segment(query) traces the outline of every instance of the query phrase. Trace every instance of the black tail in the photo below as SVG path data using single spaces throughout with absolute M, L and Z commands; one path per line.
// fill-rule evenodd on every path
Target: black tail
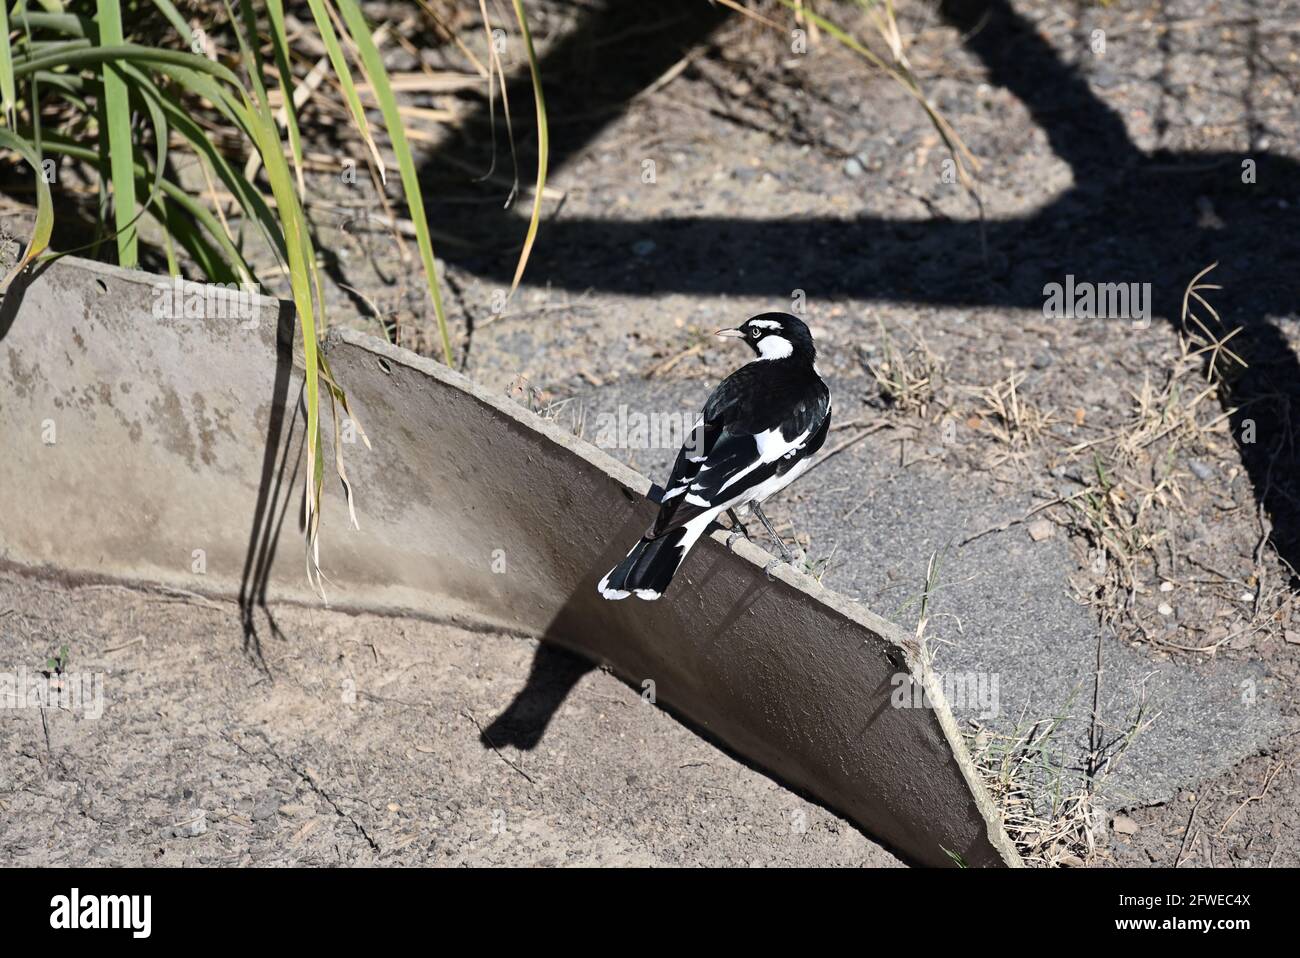
M 689 534 L 688 528 L 681 527 L 671 530 L 656 538 L 642 538 L 632 549 L 624 560 L 607 573 L 597 587 L 601 595 L 610 600 L 624 599 L 633 593 L 645 600 L 656 600 L 663 594 L 694 540 L 686 541 Z

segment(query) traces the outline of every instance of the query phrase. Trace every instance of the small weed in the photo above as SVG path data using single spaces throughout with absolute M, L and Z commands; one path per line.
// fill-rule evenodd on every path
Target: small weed
M 58 653 L 50 657 L 46 661 L 46 679 L 55 676 L 61 676 L 66 672 L 70 659 L 68 645 L 63 645 Z
M 913 412 L 925 417 L 934 398 L 935 389 L 942 372 L 942 362 L 919 337 L 914 337 L 913 347 L 905 350 L 898 348 L 889 335 L 883 323 L 878 321 L 881 337 L 882 358 L 875 362 L 863 355 L 864 364 L 877 383 L 880 397 L 887 406 L 906 412 Z

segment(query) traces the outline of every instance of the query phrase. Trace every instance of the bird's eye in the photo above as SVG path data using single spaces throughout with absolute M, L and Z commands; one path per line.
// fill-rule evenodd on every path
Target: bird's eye
M 750 336 L 753 338 L 758 338 L 760 334 L 760 330 L 756 327 L 750 327 Z

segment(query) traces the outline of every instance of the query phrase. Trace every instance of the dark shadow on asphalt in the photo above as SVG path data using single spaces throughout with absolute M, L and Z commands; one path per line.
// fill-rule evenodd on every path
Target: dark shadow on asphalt
M 649 296 L 667 292 L 771 297 L 785 301 L 796 285 L 810 296 L 960 307 L 1042 310 L 1045 283 L 1064 281 L 1067 274 L 1095 283 L 1151 282 L 1155 316 L 1178 326 L 1183 288 L 1204 266 L 1221 263 L 1211 278 L 1225 287 L 1210 300 L 1231 327 L 1243 328 L 1234 342 L 1249 364 L 1225 394 L 1233 436 L 1282 558 L 1300 568 L 1300 469 L 1293 425 L 1300 420 L 1300 363 L 1274 318 L 1295 314 L 1300 282 L 1300 231 L 1292 203 L 1300 191 L 1300 165 L 1267 153 L 1144 153 L 1129 138 L 1121 117 L 1093 93 L 1085 73 L 1063 62 L 1057 50 L 1005 1 L 947 0 L 939 9 L 996 82 L 1022 101 L 1074 175 L 1074 185 L 1048 204 L 1023 216 L 988 221 L 885 218 L 677 218 L 640 221 L 556 217 L 544 225 L 528 266 L 532 281 L 569 289 Z M 645 6 L 613 1 L 593 7 L 581 26 L 555 47 L 541 68 L 553 125 L 551 169 L 562 166 L 692 47 L 706 42 L 726 11 L 692 0 Z M 441 228 L 466 235 L 523 237 L 525 213 L 477 206 L 436 208 Z M 518 250 L 489 254 L 445 248 L 447 259 L 485 279 L 509 285 Z M 1136 333 L 1115 319 L 1114 348 L 1121 352 Z M 652 239 L 656 250 L 651 256 L 633 256 L 633 244 Z M 1223 227 L 1205 222 L 1200 205 L 1209 200 Z M 529 142 L 521 135 L 520 168 L 530 170 Z M 1255 162 L 1256 183 L 1243 183 L 1244 160 Z M 486 136 L 451 146 L 484 151 Z M 527 102 L 529 87 L 522 81 L 511 102 Z M 486 106 L 479 123 L 466 128 L 486 132 Z M 424 171 L 444 168 L 435 155 Z

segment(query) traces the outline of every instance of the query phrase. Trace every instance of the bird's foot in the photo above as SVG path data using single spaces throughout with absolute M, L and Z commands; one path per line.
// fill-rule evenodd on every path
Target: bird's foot
M 772 559 L 764 568 L 764 573 L 768 580 L 770 581 L 774 580 L 773 571 L 781 565 L 784 560 L 780 559 Z
M 741 538 L 748 539 L 748 536 L 741 530 L 737 529 L 731 531 L 726 540 L 726 548 L 730 552 L 736 540 Z

